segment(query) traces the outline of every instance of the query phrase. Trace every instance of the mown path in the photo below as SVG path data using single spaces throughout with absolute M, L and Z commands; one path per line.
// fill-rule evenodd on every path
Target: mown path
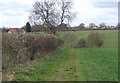
M 118 67 L 117 61 L 117 57 L 118 57 L 116 48 L 97 48 L 99 49 L 93 48 L 86 48 L 80 49 L 70 48 L 66 48 L 62 50 L 57 50 L 54 54 L 47 56 L 41 59 L 34 60 L 33 62 L 26 64 L 13 67 L 9 68 L 6 73 L 2 74 L 7 78 L 3 80 L 20 80 L 37 81 L 86 81 L 90 80 L 90 81 L 113 80 L 117 80 L 117 65 Z
M 79 76 L 80 72 L 80 71 L 77 65 L 78 65 L 78 59 L 77 61 L 78 55 L 76 55 L 80 53 L 77 53 L 77 51 L 73 49 L 70 49 L 68 53 L 69 57 L 64 61 L 62 63 L 59 68 L 57 73 L 55 75 L 55 79 L 53 80 L 58 81 L 56 80 L 66 81 L 71 80 L 69 81 L 74 81 L 78 80 L 78 79 L 80 75 Z

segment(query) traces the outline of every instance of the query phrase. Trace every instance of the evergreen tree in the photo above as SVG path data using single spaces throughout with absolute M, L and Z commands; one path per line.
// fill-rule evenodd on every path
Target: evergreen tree
M 26 25 L 26 30 L 27 32 L 31 32 L 31 26 L 29 22 L 27 22 Z

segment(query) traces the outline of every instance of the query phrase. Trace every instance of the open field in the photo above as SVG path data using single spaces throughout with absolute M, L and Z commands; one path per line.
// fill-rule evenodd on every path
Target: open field
M 98 32 L 101 33 L 105 41 L 104 46 L 102 46 L 106 48 L 117 47 L 118 45 L 118 31 L 116 30 L 94 30 L 94 32 Z M 77 38 L 78 39 L 83 38 L 87 38 L 88 34 L 93 31 L 69 31 L 71 32 L 66 31 L 64 32 L 58 32 L 58 34 L 57 35 L 61 37 L 62 37 L 66 34 L 69 33 L 73 33 Z
M 118 30 L 90 30 L 92 31 L 89 30 L 85 31 L 69 31 L 57 32 L 57 36 L 62 37 L 66 34 L 69 33 L 70 33 L 74 34 L 77 38 L 78 41 L 80 38 L 87 38 L 88 34 L 93 31 L 96 32 L 97 32 L 101 33 L 105 41 L 104 46 L 103 47 L 107 48 L 116 47 L 114 48 L 118 47 Z M 42 32 L 38 32 L 36 33 L 45 34 Z
M 26 64 L 13 65 L 4 72 L 3 73 L 3 77 L 5 81 L 8 80 L 16 80 L 39 81 L 112 81 L 117 81 L 118 79 L 118 47 L 118 31 L 116 30 L 100 30 L 96 32 L 98 32 L 102 34 L 105 40 L 105 43 L 103 47 L 101 48 L 64 48 L 56 50 L 54 53 L 48 56 L 42 57 L 44 58 L 37 59 L 31 62 L 29 62 Z M 79 31 L 69 32 L 65 31 L 67 32 L 58 32 L 57 36 L 62 37 L 67 33 L 72 33 L 76 35 L 77 39 L 77 40 L 81 38 L 86 38 L 90 31 Z

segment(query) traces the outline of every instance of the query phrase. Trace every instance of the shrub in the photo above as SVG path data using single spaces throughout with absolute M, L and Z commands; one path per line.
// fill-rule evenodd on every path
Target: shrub
M 93 46 L 100 47 L 104 44 L 104 39 L 103 41 L 102 35 L 96 32 L 92 32 L 90 33 L 89 33 L 87 41 L 89 45 Z
M 76 47 L 79 48 L 83 48 L 87 47 L 86 44 L 86 40 L 83 38 L 81 38 L 78 42 Z
M 72 33 L 69 33 L 65 34 L 63 38 L 65 43 L 65 46 L 70 47 L 74 47 L 76 45 L 77 37 Z
M 57 47 L 60 47 L 64 45 L 64 40 L 61 38 L 57 38 Z
M 44 35 L 43 36 L 43 46 L 42 47 L 45 52 L 49 52 L 54 50 L 58 48 L 56 47 L 57 45 L 57 37 L 54 35 L 46 34 Z
M 22 42 L 24 46 L 24 47 L 26 50 L 25 57 L 26 55 L 27 60 L 33 60 L 35 57 L 34 58 L 35 54 L 35 50 L 37 49 L 34 48 L 36 44 L 34 40 L 36 40 L 33 38 L 35 37 L 29 34 L 25 34 L 27 35 L 23 35 L 22 40 L 23 38 Z
M 18 60 L 19 62 L 18 56 L 20 49 L 21 51 L 22 46 L 21 39 L 19 38 L 20 37 L 12 34 L 7 35 L 9 34 L 3 34 L 2 37 L 3 35 L 2 40 L 2 48 L 3 62 L 3 68 L 9 65 L 10 64 L 16 64 L 17 62 Z
M 47 52 L 48 53 L 53 51 L 57 49 L 57 37 L 54 35 L 46 34 L 42 35 L 36 34 L 28 34 L 24 36 L 24 44 L 26 48 L 27 52 L 26 51 L 26 56 L 29 57 L 27 58 L 32 60 L 36 57 L 38 57 L 37 54 L 40 53 L 41 54 Z
M 23 62 L 23 63 L 27 61 L 28 60 L 35 60 L 33 59 L 38 58 L 42 56 L 44 55 L 42 54 L 49 53 L 50 53 L 55 50 L 64 43 L 62 39 L 61 38 L 57 38 L 55 35 L 45 34 L 42 35 L 38 34 L 24 34 L 20 35 L 12 34 L 3 34 L 2 46 L 3 60 L 3 68 L 8 66 L 10 64 L 15 64 Z

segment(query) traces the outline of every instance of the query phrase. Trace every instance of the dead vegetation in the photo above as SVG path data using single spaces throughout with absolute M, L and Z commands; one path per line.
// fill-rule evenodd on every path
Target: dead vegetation
M 24 63 L 29 60 L 30 60 L 30 61 L 35 59 L 38 58 L 45 56 L 45 54 L 51 53 L 59 47 L 63 45 L 64 43 L 63 39 L 56 37 L 55 35 L 47 34 L 39 35 L 41 34 L 25 34 L 21 35 L 9 34 L 3 34 L 3 38 L 2 42 L 3 46 L 2 48 L 3 52 L 2 51 L 3 55 L 3 69 L 12 64 L 15 64 Z

